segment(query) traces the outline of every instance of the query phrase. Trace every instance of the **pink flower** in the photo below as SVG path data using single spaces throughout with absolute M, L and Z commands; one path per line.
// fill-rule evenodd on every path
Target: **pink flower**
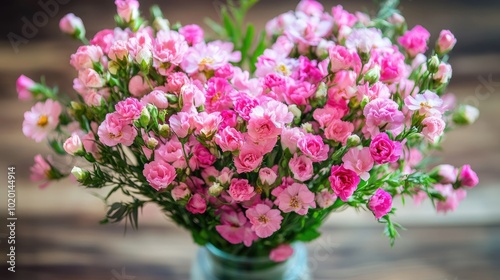
M 262 162 L 263 158 L 263 154 L 254 143 L 246 142 L 241 149 L 238 156 L 234 157 L 234 163 L 238 173 L 250 172 L 254 170 L 259 167 Z
M 53 130 L 58 126 L 59 122 L 59 118 L 62 109 L 59 103 L 50 99 L 46 100 L 48 101 L 43 102 L 39 102 L 34 105 L 29 111 L 24 114 L 23 128 L 22 129 L 25 136 L 31 138 L 37 142 L 41 142 L 47 135 L 47 134 Z
M 129 53 L 127 45 L 127 42 L 123 40 L 120 40 L 113 42 L 108 53 L 108 56 L 111 60 L 116 61 L 128 61 L 128 57 Z
M 449 211 L 455 211 L 459 204 L 466 196 L 466 191 L 462 189 L 455 190 L 451 184 L 442 185 L 437 184 L 434 187 L 441 195 L 445 197 L 445 201 L 436 201 L 436 211 L 446 213 Z
M 219 129 L 220 123 L 222 122 L 222 118 L 219 112 L 215 112 L 208 114 L 205 111 L 193 116 L 193 122 L 196 129 L 195 135 L 199 135 L 207 139 L 211 139 L 214 135 Z
M 74 133 L 73 133 L 71 137 L 70 137 L 64 142 L 63 147 L 66 152 L 71 155 L 74 155 L 79 152 L 83 151 L 83 145 L 81 140 L 78 134 Z
M 381 68 L 380 77 L 380 81 L 387 83 L 399 82 L 403 77 L 405 73 L 405 67 L 404 56 L 399 52 L 385 52 L 379 59 L 379 64 Z
M 239 179 L 233 178 L 231 182 L 228 192 L 233 199 L 238 202 L 247 201 L 251 199 L 256 193 L 254 191 L 254 187 L 250 185 L 246 179 Z
M 276 209 L 271 209 L 268 205 L 264 204 L 258 204 L 246 210 L 246 215 L 252 225 L 251 229 L 255 232 L 257 236 L 261 238 L 265 238 L 269 237 L 281 227 L 281 222 L 283 218 L 280 211 Z
M 135 97 L 141 97 L 149 92 L 150 92 L 151 89 L 145 78 L 139 75 L 136 75 L 131 78 L 129 82 L 128 87 L 129 90 L 131 95 Z
M 181 88 L 186 85 L 191 84 L 190 80 L 185 73 L 181 72 L 175 72 L 167 76 L 167 84 L 166 86 L 168 90 L 168 92 L 180 93 Z
M 232 86 L 227 80 L 220 78 L 214 77 L 207 81 L 206 98 L 205 106 L 207 112 L 212 112 L 225 110 L 229 109 L 232 105 L 231 99 L 236 93 Z
M 139 118 L 144 107 L 136 98 L 126 98 L 126 99 L 119 102 L 115 105 L 115 109 L 117 113 L 121 116 L 123 120 L 128 121 L 130 121 L 135 120 Z
M 90 88 L 99 88 L 103 87 L 104 83 L 103 79 L 100 76 L 96 71 L 90 68 L 85 68 L 87 69 L 80 70 L 78 74 L 78 78 L 85 87 Z
M 90 42 L 91 45 L 96 45 L 100 47 L 104 53 L 108 52 L 111 45 L 114 41 L 114 31 L 109 29 L 105 29 L 100 31 L 93 37 L 93 38 Z
M 374 214 L 376 219 L 379 219 L 389 213 L 392 208 L 392 197 L 389 193 L 384 190 L 380 188 L 375 192 L 375 193 L 370 199 L 368 203 L 368 207 L 371 209 Z
M 283 127 L 293 120 L 293 115 L 285 104 L 274 100 L 271 100 L 263 104 L 257 106 L 251 110 L 249 123 L 248 124 L 248 135 L 255 141 L 259 141 L 276 138 L 281 132 Z
M 152 187 L 158 191 L 166 188 L 173 182 L 176 177 L 176 173 L 175 168 L 171 165 L 165 162 L 159 160 L 155 160 L 144 165 L 143 174 L 148 182 Z
M 277 178 L 277 174 L 276 173 L 273 169 L 265 167 L 266 168 L 261 168 L 259 171 L 259 179 L 261 183 L 267 185 L 273 185 Z
M 93 68 L 93 63 L 99 63 L 103 55 L 103 51 L 99 46 L 91 45 L 85 45 L 78 48 L 76 53 L 71 55 L 70 60 L 70 64 L 77 70 L 83 70 L 87 68 Z
M 336 201 L 337 197 L 336 195 L 330 192 L 326 189 L 324 189 L 322 190 L 316 194 L 315 198 L 317 203 L 320 208 L 327 208 L 331 206 Z
M 215 136 L 215 143 L 221 148 L 223 152 L 227 151 L 231 151 L 231 152 L 239 150 L 243 144 L 243 136 L 240 132 L 235 129 L 231 127 L 225 127 L 225 128 L 219 131 Z
M 227 241 L 232 244 L 238 244 L 243 242 L 245 246 L 250 247 L 253 241 L 259 238 L 251 228 L 250 222 L 248 220 L 245 216 L 243 212 L 238 211 L 238 212 L 232 210 L 222 211 L 220 218 L 221 224 L 215 227 L 218 233 Z
M 452 50 L 455 45 L 457 41 L 454 35 L 448 30 L 442 30 L 436 43 L 436 51 L 441 54 L 447 53 Z
M 272 261 L 277 262 L 281 262 L 285 261 L 293 255 L 294 251 L 292 247 L 288 244 L 282 244 L 272 250 L 271 251 L 269 257 Z
M 366 181 L 368 180 L 370 176 L 369 172 L 373 167 L 374 161 L 371 155 L 369 147 L 364 147 L 360 149 L 356 147 L 349 149 L 347 153 L 341 158 L 344 163 L 344 168 L 354 171 L 362 179 Z
M 300 150 L 303 154 L 307 156 L 314 162 L 320 162 L 326 160 L 328 156 L 329 147 L 323 143 L 321 136 L 317 135 L 310 134 L 306 134 L 304 137 L 298 140 L 297 145 Z
M 328 50 L 329 54 L 330 62 L 330 70 L 335 73 L 339 71 L 340 70 L 346 70 L 352 67 L 353 65 L 353 56 L 349 50 L 343 46 L 339 45 L 334 46 Z
M 459 178 L 461 185 L 467 187 L 472 188 L 476 186 L 479 182 L 479 180 L 477 174 L 471 169 L 470 165 L 466 164 L 468 165 L 463 165 L 460 171 Z
M 172 188 L 171 195 L 175 202 L 176 201 L 186 198 L 191 195 L 191 192 L 189 188 L 185 183 L 181 182 L 182 183 L 178 183 L 173 189 Z
M 182 27 L 179 29 L 179 33 L 184 36 L 189 45 L 195 45 L 203 41 L 204 37 L 204 33 L 203 29 L 199 26 L 195 24 L 190 24 L 192 25 L 186 25 Z
M 324 131 L 325 135 L 325 138 L 339 142 L 345 145 L 346 142 L 348 137 L 352 134 L 354 130 L 354 126 L 352 122 L 343 121 L 339 119 L 336 119 L 331 121 L 325 129 Z
M 454 166 L 447 164 L 443 164 L 436 167 L 437 171 L 437 174 L 439 178 L 439 182 L 442 184 L 454 184 L 457 180 L 458 170 Z
M 322 4 L 314 0 L 303 0 L 301 1 L 300 1 L 296 8 L 296 11 L 300 11 L 310 16 L 321 16 L 323 12 L 323 8 Z
M 432 143 L 435 143 L 443 133 L 445 128 L 446 124 L 440 117 L 431 116 L 426 118 L 422 121 L 422 125 L 425 127 L 422 129 L 422 133 L 425 137 L 427 139 Z
M 39 187 L 43 189 L 44 188 L 48 186 L 50 178 L 51 179 L 51 175 L 52 167 L 50 163 L 50 158 L 46 158 L 48 159 L 46 160 L 39 154 L 34 157 L 34 164 L 30 169 L 31 172 L 30 179 L 33 182 L 43 182 Z
M 106 114 L 106 119 L 102 122 L 98 129 L 98 133 L 99 139 L 104 145 L 109 146 L 115 146 L 121 144 L 128 146 L 132 145 L 137 135 L 137 130 L 128 123 L 122 120 L 120 115 L 117 112 Z
M 159 109 L 164 109 L 168 108 L 169 104 L 168 100 L 164 91 L 160 90 L 154 90 L 142 98 L 141 99 L 141 103 L 144 105 L 151 104 L 155 106 Z
M 298 140 L 304 138 L 305 134 L 300 128 L 296 127 L 290 128 L 288 127 L 284 127 L 280 138 L 282 147 L 284 151 L 287 147 L 289 149 L 291 153 L 295 153 L 297 149 L 297 144 Z
M 418 53 L 424 53 L 427 49 L 427 42 L 430 36 L 430 34 L 426 29 L 419 25 L 416 25 L 412 30 L 406 31 L 404 35 L 399 38 L 398 37 L 398 41 L 401 45 L 408 53 L 411 57 L 415 57 Z
M 334 7 L 332 7 L 332 14 L 335 22 L 338 27 L 345 26 L 352 27 L 357 21 L 357 17 L 343 9 L 342 5 L 338 5 Z
M 391 162 L 396 162 L 400 157 L 402 153 L 402 146 L 400 142 L 391 140 L 386 133 L 381 133 L 372 139 L 370 145 L 369 150 L 374 161 L 379 164 L 383 164 Z
M 186 210 L 192 213 L 193 214 L 202 214 L 206 211 L 207 205 L 206 201 L 200 194 L 196 193 L 189 200 L 186 206 Z
M 433 75 L 433 79 L 437 81 L 442 84 L 446 83 L 451 79 L 452 75 L 452 68 L 450 64 L 444 63 L 440 63 L 440 64 L 438 67 L 438 71 Z
M 22 75 L 17 79 L 16 84 L 16 89 L 18 93 L 18 98 L 23 101 L 27 101 L 31 100 L 33 96 L 32 92 L 37 84 L 32 80 L 24 75 Z
M 415 97 L 410 95 L 406 97 L 404 101 L 409 110 L 415 111 L 419 111 L 420 115 L 431 116 L 441 116 L 444 111 L 443 104 L 443 100 L 435 93 L 431 91 L 427 90 L 421 94 L 416 94 Z
M 183 106 L 183 111 L 187 111 L 192 110 L 201 106 L 205 104 L 206 100 L 205 93 L 193 83 L 188 83 L 184 85 L 183 85 L 180 90 L 180 97 L 182 98 Z
M 136 0 L 115 0 L 115 4 L 117 7 L 117 12 L 120 18 L 125 22 L 129 22 L 133 20 L 139 16 L 139 2 Z
M 375 136 L 380 133 L 380 128 L 384 128 L 387 132 L 387 130 L 393 131 L 393 133 L 397 134 L 401 131 L 403 127 L 404 117 L 403 113 L 398 109 L 398 104 L 392 100 L 388 99 L 378 98 L 369 102 L 364 108 L 363 113 L 366 118 L 366 130 L 371 136 Z
M 80 37 L 84 37 L 85 33 L 85 29 L 82 20 L 78 17 L 73 14 L 74 13 L 69 13 L 62 18 L 59 23 L 59 27 L 61 31 L 67 34 Z
M 312 159 L 310 159 L 304 155 L 299 156 L 295 153 L 293 157 L 289 162 L 289 167 L 291 171 L 293 174 L 294 179 L 304 182 L 312 178 L 314 170 L 313 169 L 313 164 L 311 160 Z
M 205 147 L 200 143 L 196 145 L 195 145 L 193 149 L 192 150 L 193 156 L 190 161 L 191 164 L 191 160 L 195 160 L 196 162 L 196 166 L 202 168 L 206 168 L 210 166 L 215 162 L 217 158 Z M 198 169 L 192 167 L 193 170 Z
M 331 121 L 336 120 L 340 120 L 344 115 L 343 111 L 339 108 L 328 105 L 327 105 L 323 108 L 317 108 L 313 113 L 313 117 L 319 124 L 321 128 L 324 128 L 328 126 Z
M 170 127 L 175 134 L 180 138 L 184 138 L 190 133 L 192 129 L 191 124 L 192 123 L 190 114 L 185 112 L 179 112 L 176 114 L 171 116 L 169 120 L 170 126 Z
M 153 56 L 158 64 L 170 63 L 174 65 L 178 65 L 181 63 L 189 48 L 188 44 L 182 35 L 174 31 L 166 31 L 160 30 L 157 34 L 156 40 L 155 40 L 153 48 Z
M 342 165 L 340 166 L 332 166 L 331 173 L 329 179 L 331 187 L 334 192 L 342 201 L 346 202 L 352 195 L 356 189 L 360 181 L 359 177 L 354 171 L 347 169 Z
M 308 211 L 309 207 L 315 208 L 316 206 L 314 199 L 315 198 L 314 194 L 309 190 L 305 184 L 293 183 L 281 192 L 277 197 L 275 204 L 277 204 L 280 210 L 286 213 L 293 211 L 300 215 L 306 215 Z
M 161 159 L 167 162 L 172 164 L 176 162 L 183 161 L 183 165 L 179 166 L 174 164 L 174 167 L 179 168 L 185 168 L 186 164 L 183 153 L 182 146 L 181 142 L 174 136 L 170 141 L 168 141 L 164 144 L 159 146 L 155 151 L 155 159 Z M 185 152 L 188 153 L 189 149 Z
M 253 108 L 260 104 L 258 102 L 256 99 L 252 99 L 245 94 L 241 93 L 236 97 L 236 99 L 234 102 L 234 111 L 236 111 L 241 118 L 247 121 L 251 120 L 250 119 L 250 114 Z

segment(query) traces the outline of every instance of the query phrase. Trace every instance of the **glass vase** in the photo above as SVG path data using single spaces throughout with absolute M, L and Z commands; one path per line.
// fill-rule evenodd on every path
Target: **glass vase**
M 306 246 L 302 243 L 295 243 L 291 246 L 294 248 L 294 254 L 286 261 L 279 263 L 272 262 L 268 257 L 260 257 L 256 258 L 237 256 L 222 251 L 210 244 L 200 248 L 194 261 L 191 270 L 191 280 L 230 280 L 234 279 L 241 280 L 281 280 L 311 280 L 312 278 L 307 263 L 307 251 Z

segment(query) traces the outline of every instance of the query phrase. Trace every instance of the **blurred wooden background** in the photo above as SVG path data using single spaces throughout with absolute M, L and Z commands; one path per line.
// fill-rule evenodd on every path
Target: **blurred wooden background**
M 15 80 L 22 73 L 36 80 L 44 74 L 49 85 L 59 85 L 62 92 L 71 92 L 72 80 L 76 73 L 69 65 L 69 57 L 79 45 L 58 32 L 58 20 L 68 12 L 72 12 L 83 18 L 89 38 L 100 29 L 113 27 L 114 1 L 59 1 L 58 8 L 25 44 L 19 45 L 17 53 L 6 36 L 11 32 L 22 36 L 23 17 L 32 22 L 33 16 L 43 10 L 37 1 L 22 0 L 4 3 L 0 15 L 0 99 L 2 106 L 0 112 L 1 130 L 0 161 L 2 165 L 0 191 L 0 221 L 5 221 L 6 203 L 6 167 L 12 165 L 17 167 L 17 265 L 15 274 L 5 272 L 7 227 L 0 223 L 0 279 L 112 279 L 119 280 L 188 279 L 189 266 L 196 249 L 188 233 L 172 225 L 154 207 L 147 207 L 142 214 L 141 229 L 137 232 L 130 231 L 124 237 L 122 225 L 99 226 L 98 222 L 104 214 L 104 208 L 99 199 L 69 181 L 61 182 L 41 191 L 27 179 L 34 154 L 47 154 L 49 149 L 23 137 L 21 130 L 23 113 L 31 107 L 16 100 Z M 310 245 L 310 264 L 315 274 L 315 279 L 498 279 L 500 272 L 500 154 L 500 67 L 500 1 L 420 1 L 402 0 L 401 8 L 410 25 L 421 24 L 431 31 L 433 41 L 442 29 L 450 29 L 459 40 L 450 60 L 454 76 L 449 90 L 457 94 L 458 99 L 480 107 L 481 117 L 474 126 L 453 131 L 445 143 L 442 161 L 457 165 L 470 163 L 480 176 L 480 186 L 469 192 L 468 197 L 454 214 L 436 215 L 429 204 L 416 207 L 410 203 L 398 213 L 398 221 L 408 228 L 392 249 L 382 234 L 382 229 L 369 213 L 345 212 L 333 215 L 323 230 L 323 237 Z M 205 17 L 218 18 L 218 8 L 223 1 L 152 1 L 141 1 L 143 13 L 152 4 L 157 2 L 171 22 L 194 23 L 202 24 Z M 265 20 L 295 7 L 296 1 L 265 0 L 260 2 L 250 13 L 248 19 L 262 28 Z M 371 12 L 375 7 L 371 1 L 322 1 L 326 7 L 341 4 L 350 11 L 366 9 Z

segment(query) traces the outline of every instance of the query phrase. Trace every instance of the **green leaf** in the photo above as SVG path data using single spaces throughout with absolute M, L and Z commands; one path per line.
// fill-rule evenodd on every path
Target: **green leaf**
M 235 25 L 229 14 L 229 13 L 226 7 L 222 7 L 222 12 L 221 10 L 223 24 L 226 31 L 226 33 L 232 42 L 236 44 L 239 38 L 237 35 L 239 31 L 235 28 Z
M 317 229 L 313 227 L 307 229 L 303 232 L 299 233 L 296 237 L 296 239 L 300 241 L 309 242 L 321 236 L 321 233 L 317 231 Z
M 255 30 L 254 26 L 250 24 L 250 25 L 247 26 L 247 28 L 241 49 L 241 56 L 242 58 L 240 64 L 243 64 L 244 62 L 247 58 L 247 54 L 249 50 L 252 45 L 254 37 Z
M 256 65 L 255 65 L 259 56 L 263 54 L 263 53 L 266 48 L 266 35 L 265 31 L 262 31 L 258 42 L 256 48 L 253 53 L 250 60 L 250 67 L 251 73 L 254 73 L 256 69 Z
M 206 23 L 217 35 L 221 37 L 225 37 L 228 36 L 223 26 L 222 26 L 211 19 L 209 18 L 207 18 L 203 21 L 205 21 L 205 25 Z

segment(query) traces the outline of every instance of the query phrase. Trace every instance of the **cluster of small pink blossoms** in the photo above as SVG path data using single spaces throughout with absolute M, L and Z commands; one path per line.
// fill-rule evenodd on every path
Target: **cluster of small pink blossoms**
M 70 57 L 70 63 L 78 73 L 73 83 L 79 99 L 63 105 L 57 101 L 52 90 L 22 75 L 16 83 L 20 99 L 39 101 L 25 116 L 23 133 L 38 142 L 48 139 L 54 150 L 83 159 L 81 165 L 71 171 L 79 182 L 90 188 L 110 187 L 134 198 L 132 205 L 156 203 L 175 221 L 192 232 L 195 240 L 201 244 L 209 242 L 222 249 L 234 252 L 231 246 L 243 246 L 266 251 L 272 260 L 285 261 L 293 252 L 290 243 L 297 240 L 308 241 L 318 236 L 318 228 L 329 213 L 343 206 L 368 208 L 377 220 L 387 225 L 392 239 L 394 230 L 392 199 L 404 196 L 414 197 L 419 203 L 425 196 L 433 199 L 439 212 L 454 210 L 465 196 L 465 190 L 478 184 L 477 176 L 468 164 L 458 168 L 443 164 L 427 172 L 421 160 L 441 142 L 445 129 L 474 122 L 478 115 L 477 108 L 456 106 L 452 95 L 444 91 L 452 73 L 444 58 L 457 41 L 449 31 L 442 31 L 431 55 L 427 56 L 430 33 L 420 25 L 408 30 L 403 17 L 397 13 L 385 20 L 387 29 L 377 28 L 377 21 L 362 13 L 351 14 L 338 5 L 327 11 L 318 1 L 302 0 L 295 10 L 278 16 L 266 24 L 269 45 L 256 60 L 254 74 L 236 65 L 243 57 L 230 41 L 205 41 L 203 29 L 197 25 L 172 26 L 160 15 L 154 16 L 151 27 L 146 25 L 139 12 L 139 3 L 134 0 L 116 0 L 119 27 L 100 31 Z M 69 171 L 56 169 L 51 159 L 37 155 L 32 178 L 43 183 L 69 175 Z M 71 14 L 61 20 L 61 29 L 77 38 L 84 36 L 85 30 L 80 20 Z

